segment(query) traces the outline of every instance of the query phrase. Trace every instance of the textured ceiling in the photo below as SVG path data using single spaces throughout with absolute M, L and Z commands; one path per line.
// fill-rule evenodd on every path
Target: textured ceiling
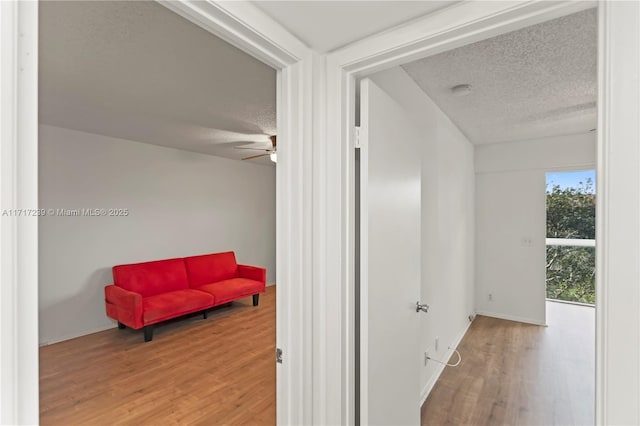
M 455 3 L 455 1 L 275 1 L 260 1 L 252 2 L 267 14 L 286 28 L 302 41 L 315 50 L 322 52 L 328 52 L 353 42 Z
M 270 147 L 267 134 L 276 134 L 276 71 L 184 19 L 155 2 L 127 2 L 107 1 L 67 2 L 40 2 L 40 123 L 237 159 L 254 154 L 248 150 L 237 150 L 232 147 L 258 142 L 250 146 Z M 252 161 L 264 164 L 272 164 L 267 157 Z
M 596 8 L 546 22 L 429 57 L 403 66 L 406 71 L 468 137 L 475 144 L 495 143 L 585 132 L 596 127 L 597 75 L 597 29 Z M 471 84 L 472 94 L 459 97 L 453 96 L 449 88 L 461 84 Z

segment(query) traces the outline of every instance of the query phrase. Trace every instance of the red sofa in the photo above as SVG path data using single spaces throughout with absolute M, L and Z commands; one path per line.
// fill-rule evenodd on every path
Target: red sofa
M 122 329 L 127 326 L 133 329 L 144 328 L 144 341 L 151 341 L 153 336 L 153 325 L 163 321 L 195 312 L 201 312 L 206 319 L 206 309 L 244 297 L 253 296 L 253 305 L 258 306 L 259 294 L 265 292 L 266 276 L 266 269 L 258 267 L 237 264 L 234 252 L 219 253 L 115 266 L 113 270 L 114 283 L 105 287 L 106 315 L 118 322 L 118 327 Z

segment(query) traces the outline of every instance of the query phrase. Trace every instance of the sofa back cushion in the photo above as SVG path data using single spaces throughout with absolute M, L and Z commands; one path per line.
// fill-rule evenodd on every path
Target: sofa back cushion
M 133 264 L 121 265 L 113 267 L 113 272 L 114 284 L 123 288 L 140 294 L 144 297 L 151 296 L 172 291 L 189 289 L 188 278 L 183 258 L 177 258 Z
M 234 251 L 226 252 L 188 257 L 184 259 L 189 279 L 190 286 L 195 287 L 237 277 L 237 265 Z

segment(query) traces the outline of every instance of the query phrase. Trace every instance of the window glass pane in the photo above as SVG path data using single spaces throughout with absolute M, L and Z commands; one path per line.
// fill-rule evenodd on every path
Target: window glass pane
M 595 239 L 595 170 L 586 171 L 553 173 L 547 173 L 546 197 L 547 201 L 547 238 Z
M 574 172 L 548 173 L 546 182 L 547 220 L 547 238 L 574 239 L 595 239 L 595 170 Z M 563 241 L 562 245 L 553 245 L 559 243 L 550 241 L 546 248 L 546 274 L 547 298 L 580 303 L 595 304 L 595 247 L 575 246 Z
M 546 250 L 547 270 L 546 280 L 547 290 L 547 298 L 591 304 L 595 304 L 595 247 L 548 246 Z

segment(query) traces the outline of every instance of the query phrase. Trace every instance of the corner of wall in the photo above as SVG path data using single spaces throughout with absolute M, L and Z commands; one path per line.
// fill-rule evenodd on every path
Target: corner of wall
M 437 363 L 437 367 L 433 374 L 429 377 L 422 390 L 420 396 L 420 406 L 422 406 L 435 386 L 435 384 L 447 366 L 441 363 Z M 466 334 L 472 323 L 472 321 L 469 321 L 462 330 L 458 333 L 456 338 L 453 343 L 448 349 L 442 360 L 449 360 L 454 351 L 458 348 L 460 343 Z M 449 367 L 452 368 L 457 368 L 455 367 Z

